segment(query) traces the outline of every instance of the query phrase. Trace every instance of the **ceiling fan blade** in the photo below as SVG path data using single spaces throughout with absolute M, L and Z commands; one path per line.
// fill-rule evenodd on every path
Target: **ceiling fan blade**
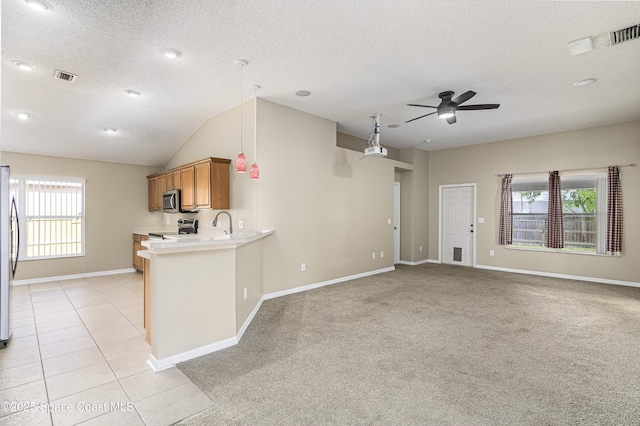
M 458 105 L 457 110 L 479 110 L 496 109 L 501 105 L 499 104 L 477 104 L 479 105 L 475 105 L 459 106 Z
M 453 124 L 456 123 L 457 119 L 456 121 L 456 117 L 454 114 L 453 116 L 446 119 L 446 120 L 449 124 Z
M 432 108 L 436 109 L 438 107 L 425 105 L 415 104 L 407 104 L 407 106 L 411 106 L 422 107 Z
M 421 116 L 417 117 L 413 119 L 406 121 L 405 124 L 419 119 L 422 118 L 423 118 L 430 115 L 436 114 L 436 112 L 434 112 Z
M 477 94 L 476 93 L 476 92 L 471 91 L 467 91 L 454 99 L 452 101 L 458 105 L 468 100 Z

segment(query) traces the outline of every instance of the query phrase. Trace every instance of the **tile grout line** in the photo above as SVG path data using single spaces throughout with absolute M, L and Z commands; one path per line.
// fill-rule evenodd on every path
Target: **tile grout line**
M 36 339 L 42 372 L 43 382 L 45 388 L 45 392 L 47 401 L 47 405 L 51 403 L 45 372 L 42 354 L 39 337 L 38 326 L 36 319 L 36 314 L 35 309 L 33 305 L 33 300 L 31 292 L 31 285 L 29 285 L 29 296 L 33 313 L 34 319 L 34 326 L 36 333 Z M 54 425 L 52 413 L 52 410 L 48 410 L 48 414 L 51 425 Z M 69 298 L 63 290 L 65 297 Z M 55 282 L 59 285 L 58 281 Z
M 142 422 L 148 426 L 136 404 L 153 397 L 175 389 L 193 382 L 189 378 L 188 382 L 166 389 L 163 391 L 146 397 L 134 403 L 129 393 L 122 384 L 121 379 L 125 379 L 139 373 L 134 373 L 119 379 L 111 363 L 107 358 L 101 347 L 97 342 L 94 335 L 88 326 L 88 324 L 78 311 L 78 309 L 71 300 L 66 288 L 60 285 L 59 281 L 51 281 L 56 283 L 62 290 L 65 296 L 65 302 L 69 302 L 75 314 L 76 314 L 108 366 L 115 379 L 107 383 L 110 384 L 117 382 L 122 390 L 134 407 L 137 415 Z M 34 306 L 33 295 L 32 290 L 30 285 L 28 294 L 31 307 L 33 313 L 35 334 L 38 347 L 39 360 L 42 371 L 42 377 L 45 388 L 47 403 L 51 403 L 47 380 L 45 373 L 44 364 L 40 343 L 39 327 L 36 321 L 36 310 Z M 97 291 L 106 301 L 105 306 L 107 304 L 116 310 L 119 314 L 127 319 L 128 324 L 134 327 L 144 337 L 144 333 L 135 324 L 131 317 L 124 314 L 108 297 L 104 296 L 94 284 L 85 280 L 92 290 Z M 139 297 L 132 288 L 114 279 L 114 282 L 130 291 L 134 297 Z M 104 413 L 90 419 L 82 420 L 79 424 L 99 418 L 110 413 Z M 82 391 L 80 392 L 85 392 L 106 385 L 102 384 Z M 49 418 L 52 425 L 55 425 L 52 413 L 50 410 Z M 51 330 L 51 332 L 56 332 L 61 330 L 65 330 L 72 327 L 65 327 L 58 330 Z M 65 396 L 64 398 L 80 393 L 77 392 L 73 394 Z M 71 353 L 59 355 L 60 356 L 68 355 Z M 52 343 L 58 342 L 54 340 Z M 69 288 L 75 288 L 75 286 Z M 57 375 L 50 377 L 56 377 Z
M 124 387 L 121 382 L 108 359 L 106 357 L 102 349 L 95 340 L 93 335 L 87 324 L 80 314 L 77 311 L 76 307 L 72 304 L 76 313 L 87 330 L 91 338 L 95 343 L 97 348 L 100 352 L 112 373 L 115 378 L 115 380 L 122 389 L 127 396 L 129 400 L 133 405 L 139 418 L 146 424 L 142 416 Z M 110 300 L 102 295 L 102 292 L 97 288 L 91 282 L 87 282 L 99 293 L 107 300 L 107 303 L 113 307 L 123 316 L 135 327 L 135 326 L 128 317 L 121 312 L 116 306 L 112 304 Z M 89 419 L 76 424 L 80 424 L 87 421 L 91 420 L 96 419 L 105 415 L 109 414 L 109 412 L 97 416 Z M 89 389 L 84 390 L 83 392 L 92 389 L 94 389 L 104 385 L 100 385 Z M 123 285 L 119 281 L 118 284 Z

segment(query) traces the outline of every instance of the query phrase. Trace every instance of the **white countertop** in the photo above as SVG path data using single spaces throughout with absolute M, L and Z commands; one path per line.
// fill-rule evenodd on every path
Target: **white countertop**
M 178 228 L 174 226 L 173 227 L 169 226 L 165 226 L 145 227 L 137 226 L 132 228 L 132 234 L 147 235 L 150 233 L 176 232 L 178 232 Z
M 246 231 L 235 233 L 229 235 L 208 233 L 171 235 L 165 236 L 165 239 L 151 239 L 140 242 L 143 246 L 148 248 L 148 251 L 158 254 L 189 251 L 210 250 L 232 248 L 258 240 L 274 233 L 276 230 L 257 230 L 253 231 Z M 147 257 L 148 253 L 142 253 L 147 250 L 137 252 L 140 257 Z

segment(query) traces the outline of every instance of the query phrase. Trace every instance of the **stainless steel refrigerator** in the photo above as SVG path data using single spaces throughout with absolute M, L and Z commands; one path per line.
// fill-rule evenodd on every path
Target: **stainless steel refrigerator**
M 7 347 L 11 332 L 9 324 L 10 312 L 10 285 L 16 271 L 18 260 L 19 238 L 19 228 L 16 203 L 15 199 L 11 193 L 10 169 L 9 166 L 0 166 L 0 349 Z

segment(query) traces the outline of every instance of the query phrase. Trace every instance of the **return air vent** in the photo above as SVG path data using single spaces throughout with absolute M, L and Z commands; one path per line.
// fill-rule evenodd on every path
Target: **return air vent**
M 66 81 L 70 83 L 74 83 L 76 80 L 78 76 L 64 71 L 58 70 L 56 69 L 54 73 L 54 78 L 60 80 Z
M 611 32 L 610 33 L 610 42 L 612 46 L 628 41 L 640 38 L 640 24 L 638 24 L 627 28 Z

